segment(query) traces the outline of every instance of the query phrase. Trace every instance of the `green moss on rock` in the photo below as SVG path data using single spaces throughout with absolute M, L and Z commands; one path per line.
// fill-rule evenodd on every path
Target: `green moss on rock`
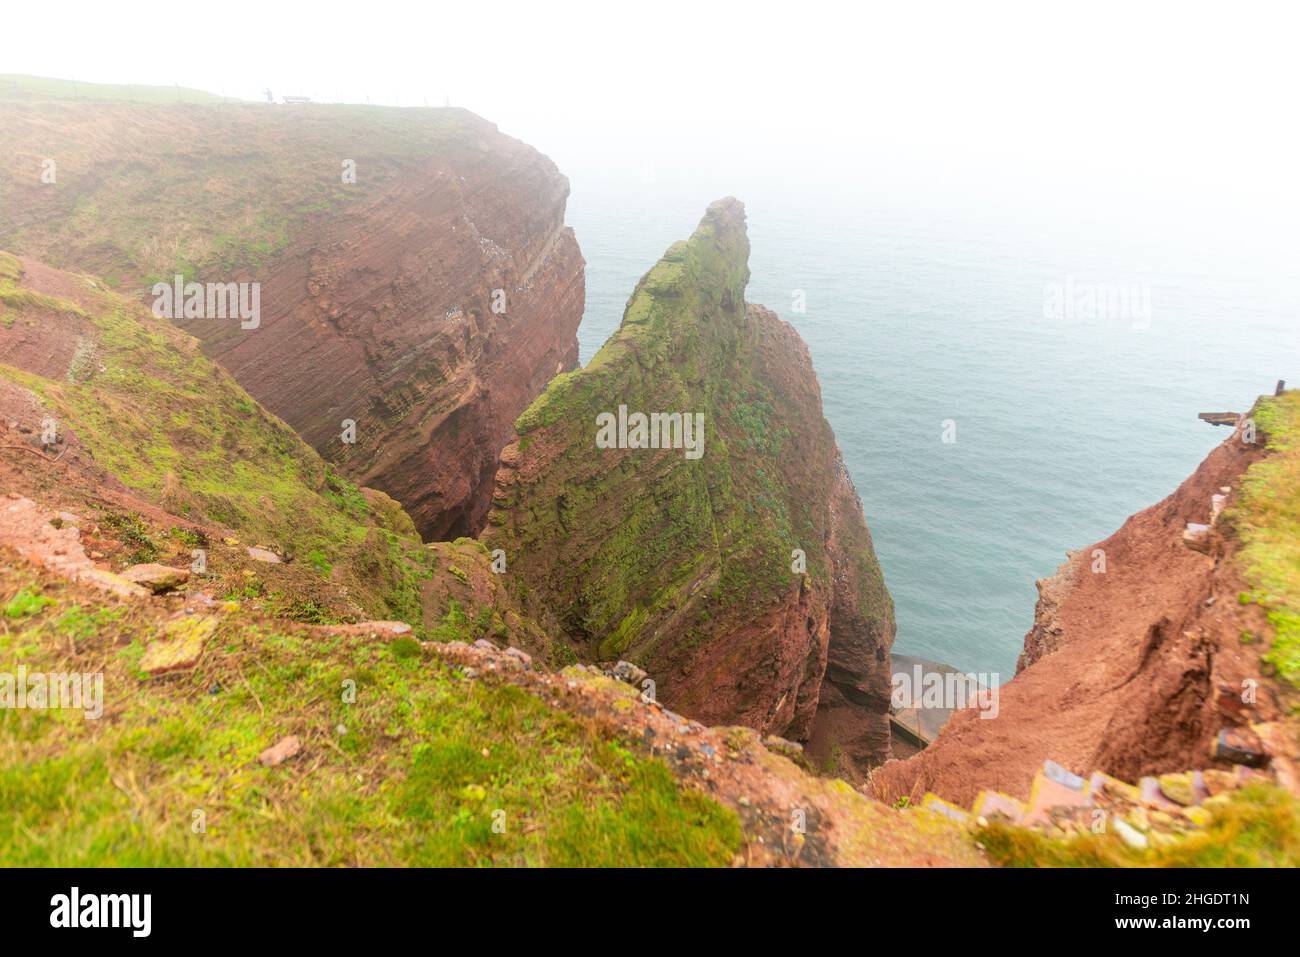
M 180 517 L 229 529 L 246 541 L 273 545 L 289 559 L 300 559 L 337 578 L 371 614 L 419 621 L 419 581 L 429 575 L 429 562 L 410 519 L 395 502 L 380 493 L 360 489 L 335 474 L 284 422 L 267 412 L 222 369 L 203 355 L 195 339 L 91 278 L 56 272 L 63 294 L 56 298 L 33 286 L 12 255 L 0 258 L 0 290 L 20 316 L 37 318 L 53 307 L 84 320 L 80 352 L 93 351 L 94 359 L 80 375 L 48 377 L 0 364 L 0 378 L 32 391 L 54 412 L 61 432 L 71 431 L 91 451 L 95 462 L 133 490 Z M 110 514 L 104 520 L 134 544 L 133 562 L 155 561 L 159 545 L 133 527 L 139 517 Z M 34 328 L 55 340 L 64 331 L 46 322 Z
M 681 665 L 693 654 L 762 618 L 774 607 L 803 602 L 805 577 L 791 570 L 793 549 L 804 552 L 815 607 L 825 608 L 831 587 L 831 498 L 841 466 L 805 348 L 795 332 L 767 310 L 745 304 L 749 248 L 743 206 L 732 198 L 712 204 L 689 241 L 675 243 L 642 278 L 629 301 L 620 327 L 585 368 L 557 377 L 516 423 L 528 456 L 509 478 L 490 517 L 485 541 L 511 555 L 511 578 L 552 611 L 582 656 L 593 658 L 629 657 L 644 664 Z M 683 448 L 607 449 L 597 447 L 598 416 L 619 414 L 620 406 L 631 413 L 702 415 L 703 455 L 689 458 Z M 863 523 L 855 580 L 865 593 L 859 606 L 881 616 L 879 633 L 892 635 L 892 609 Z M 737 662 L 737 672 L 761 663 Z

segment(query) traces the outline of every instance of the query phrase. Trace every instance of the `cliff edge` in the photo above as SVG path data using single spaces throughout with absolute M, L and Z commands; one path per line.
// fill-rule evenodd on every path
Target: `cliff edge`
M 1038 582 L 1040 596 L 1015 677 L 1000 688 L 997 716 L 985 721 L 974 708 L 957 712 L 929 748 L 906 761 L 890 761 L 871 775 L 874 794 L 891 801 L 930 792 L 967 806 L 983 788 L 1025 799 L 1043 760 L 1053 760 L 1077 776 L 1100 771 L 1126 781 L 1193 768 L 1233 771 L 1234 765 L 1266 767 L 1280 785 L 1300 791 L 1294 760 L 1300 752 L 1294 713 L 1300 697 L 1300 664 L 1296 654 L 1300 601 L 1300 538 L 1296 535 L 1300 482 L 1300 392 L 1263 398 L 1181 486 L 1165 500 L 1133 516 L 1109 538 L 1071 554 L 1053 577 Z

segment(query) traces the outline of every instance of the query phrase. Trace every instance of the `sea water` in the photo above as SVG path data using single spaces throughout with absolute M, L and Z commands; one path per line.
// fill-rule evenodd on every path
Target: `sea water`
M 709 202 L 731 191 L 746 203 L 751 245 L 749 301 L 766 305 L 795 327 L 809 346 L 829 421 L 860 495 L 898 618 L 897 651 L 1009 679 L 1033 617 L 1036 579 L 1052 574 L 1067 552 L 1107 538 L 1130 515 L 1169 494 L 1228 433 L 1197 420 L 1199 411 L 1242 411 L 1283 377 L 1300 387 L 1300 277 L 1295 248 L 1250 242 L 1252 235 L 1188 230 L 1153 217 L 1140 236 L 1102 217 L 1035 215 L 1033 210 L 910 202 L 904 196 L 845 196 L 794 182 L 730 190 L 695 183 L 585 177 L 572 171 L 569 216 L 587 262 L 587 307 L 578 337 L 584 363 L 616 328 L 635 283 L 673 241 L 689 236 Z

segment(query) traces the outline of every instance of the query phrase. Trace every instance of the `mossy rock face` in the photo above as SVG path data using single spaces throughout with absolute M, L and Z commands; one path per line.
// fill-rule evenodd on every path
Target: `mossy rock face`
M 557 377 L 516 423 L 520 443 L 507 450 L 485 541 L 510 556 L 509 585 L 552 612 L 580 656 L 593 661 L 624 657 L 646 667 L 672 705 L 709 721 L 739 721 L 779 733 L 807 735 L 824 669 L 832 605 L 843 608 L 843 633 L 875 644 L 845 658 L 877 664 L 876 647 L 887 651 L 893 635 L 892 609 L 856 498 L 822 410 L 808 351 L 795 331 L 768 310 L 745 303 L 749 248 L 743 205 L 731 198 L 711 205 L 690 240 L 674 244 L 636 286 L 619 329 L 585 368 Z M 848 581 L 856 597 L 836 600 L 833 580 Z M 718 696 L 722 684 L 748 691 Z
M 397 503 L 379 491 L 361 490 L 335 473 L 286 424 L 265 410 L 221 368 L 204 356 L 193 336 L 153 316 L 144 306 L 108 290 L 99 279 L 55 270 L 33 261 L 29 271 L 11 254 L 0 254 L 0 297 L 17 319 L 14 330 L 0 328 L 0 361 L 0 381 L 30 392 L 53 415 L 60 436 L 73 435 L 89 453 L 88 462 L 178 518 L 228 531 L 247 543 L 275 543 L 279 552 L 343 586 L 370 617 L 420 620 L 420 583 L 430 575 L 428 559 L 410 519 Z M 132 562 L 155 562 L 157 544 L 142 536 Z M 104 521 L 133 521 L 127 516 L 108 516 Z
M 363 486 L 359 491 L 363 497 L 370 515 L 383 528 L 400 537 L 419 540 L 419 535 L 413 521 L 397 501 L 381 491 Z
M 560 668 L 572 659 L 565 654 L 568 645 L 556 641 L 550 628 L 522 613 L 519 604 L 503 585 L 509 567 L 475 539 L 463 538 L 453 542 L 430 543 L 426 547 L 432 574 L 421 586 L 424 634 L 434 641 L 467 641 L 488 640 L 499 647 L 510 645 L 526 650 L 543 662 Z

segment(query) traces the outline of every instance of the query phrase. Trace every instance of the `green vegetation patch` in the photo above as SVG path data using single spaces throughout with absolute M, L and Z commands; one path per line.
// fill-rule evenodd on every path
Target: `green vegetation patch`
M 25 194 L 0 191 L 0 247 L 17 249 L 62 268 L 90 269 L 125 291 L 143 295 L 155 282 L 172 280 L 227 281 L 238 273 L 258 270 L 280 253 L 316 217 L 375 200 L 400 176 L 421 170 L 431 155 L 455 162 L 476 144 L 486 124 L 463 111 L 314 104 L 303 108 L 235 100 L 185 88 L 92 84 L 47 78 L 0 75 L 0 127 L 6 132 L 6 156 L 0 156 L 0 181 L 25 182 L 35 157 L 57 158 L 57 180 L 47 186 L 51 207 L 39 223 L 17 226 Z M 343 183 L 341 161 L 352 158 L 362 172 L 355 183 Z
M 210 636 L 197 669 L 151 678 L 135 670 L 160 626 L 141 606 L 111 606 L 65 582 L 21 585 L 11 570 L 0 570 L 0 599 L 40 593 L 46 604 L 0 630 L 0 658 L 35 670 L 104 671 L 104 717 L 92 721 L 73 711 L 0 710 L 0 864 L 7 866 L 383 866 L 387 865 L 722 866 L 730 863 L 742 840 L 737 817 L 701 794 L 679 786 L 666 764 L 639 755 L 583 718 L 557 711 L 521 688 L 466 679 L 410 638 L 389 642 L 309 635 L 224 614 Z M 263 766 L 258 755 L 290 734 L 300 739 L 301 753 L 277 767 Z
M 385 513 L 376 517 L 363 491 L 331 470 L 286 424 L 263 409 L 227 373 L 203 355 L 196 340 L 167 323 L 152 318 L 144 308 L 81 277 L 83 306 L 61 300 L 63 310 L 72 310 L 89 321 L 94 341 L 94 360 L 80 373 L 55 382 L 0 364 L 0 376 L 33 391 L 55 411 L 56 418 L 92 449 L 96 462 L 172 514 L 232 530 L 250 544 L 269 545 L 345 586 L 375 616 L 420 622 L 420 584 L 431 575 L 428 556 L 400 506 L 384 497 Z M 130 547 L 129 562 L 158 561 L 163 549 L 136 516 L 108 513 L 100 520 Z M 15 291 L 8 301 L 20 302 L 19 293 L 49 299 L 23 286 L 16 259 L 0 256 L 0 293 Z M 311 607 L 288 611 L 298 621 L 323 621 Z M 48 303 L 28 302 L 18 314 Z
M 1300 688 L 1300 391 L 1292 390 L 1278 396 L 1261 399 L 1253 415 L 1257 426 L 1266 437 L 1270 455 L 1251 466 L 1243 479 L 1239 501 L 1230 516 L 1243 544 L 1237 558 L 1252 589 L 1250 597 L 1266 610 L 1275 635 L 1263 659 L 1274 667 L 1281 678 Z
M 689 241 L 675 243 L 637 285 L 618 330 L 584 368 L 556 377 L 515 423 L 522 441 L 545 456 L 545 468 L 512 489 L 512 500 L 498 505 L 489 520 L 488 545 L 504 547 L 526 587 L 542 592 L 569 634 L 600 658 L 627 655 L 644 662 L 666 633 L 677 646 L 703 640 L 798 589 L 801 575 L 791 569 L 794 548 L 804 553 L 808 577 L 829 585 L 827 482 L 835 467 L 833 436 L 818 409 L 787 388 L 789 356 L 774 348 L 769 338 L 783 334 L 774 321 L 745 309 L 749 243 L 738 211 L 721 204 L 710 209 Z M 596 449 L 598 417 L 615 416 L 623 405 L 628 415 L 663 413 L 703 417 L 703 456 L 688 459 L 684 449 Z M 887 621 L 893 610 L 865 532 L 844 551 L 858 563 L 865 592 L 862 610 Z

